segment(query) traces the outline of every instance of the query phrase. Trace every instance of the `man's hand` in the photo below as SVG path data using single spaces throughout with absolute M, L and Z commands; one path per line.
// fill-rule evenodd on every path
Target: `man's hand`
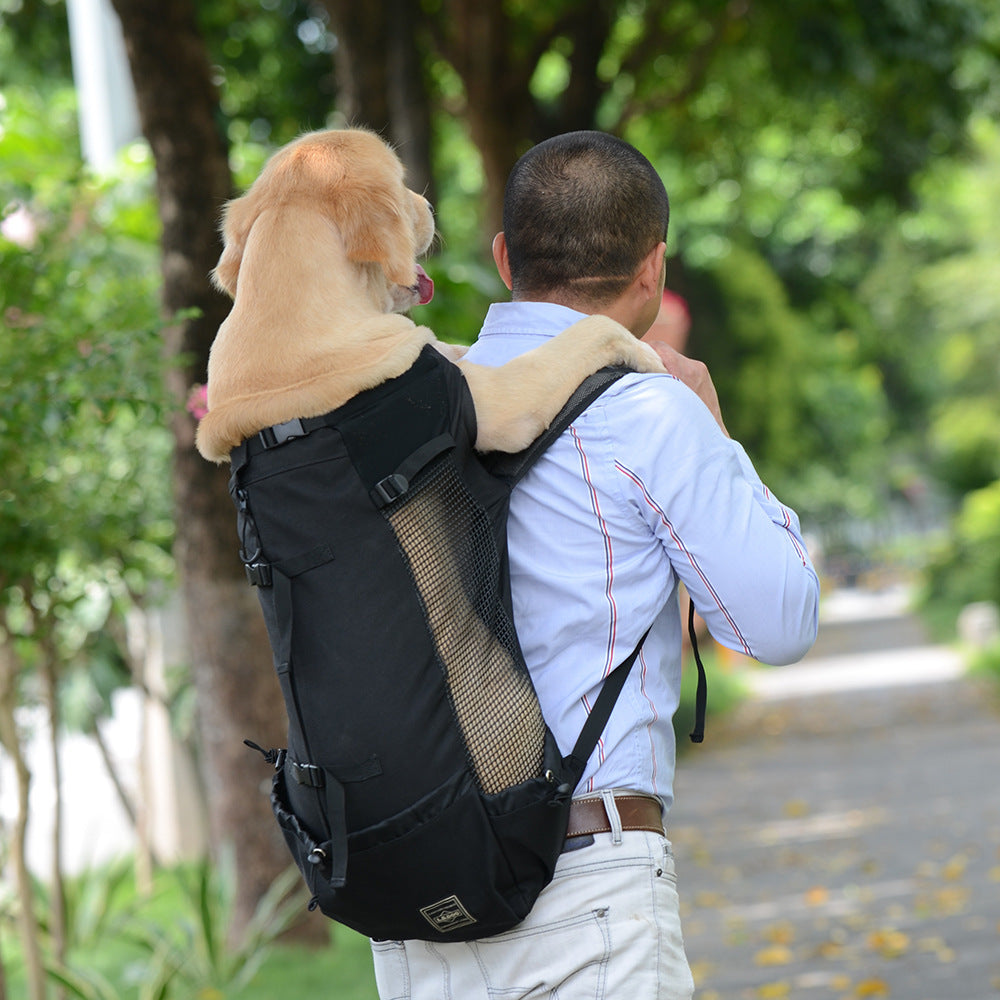
M 647 343 L 656 351 L 668 373 L 677 378 L 695 392 L 708 408 L 725 435 L 729 435 L 722 418 L 717 393 L 706 365 L 700 361 L 686 357 L 664 342 L 643 337 L 642 341 Z

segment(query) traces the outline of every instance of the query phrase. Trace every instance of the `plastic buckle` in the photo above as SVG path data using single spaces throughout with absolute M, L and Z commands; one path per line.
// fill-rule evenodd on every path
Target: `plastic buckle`
M 322 788 L 325 784 L 325 775 L 323 771 L 319 766 L 312 764 L 303 764 L 292 761 L 290 763 L 290 770 L 297 783 L 302 786 L 314 788 Z
M 396 473 L 386 477 L 375 485 L 371 492 L 375 501 L 378 506 L 385 506 L 395 501 L 405 494 L 409 488 L 409 481 L 402 474 Z
M 296 438 L 304 436 L 308 433 L 298 417 L 291 420 L 261 429 L 258 436 L 265 449 L 270 449 L 281 445 Z
M 252 586 L 269 587 L 272 585 L 272 578 L 271 565 L 266 562 L 253 562 L 245 564 L 245 570 L 248 581 Z

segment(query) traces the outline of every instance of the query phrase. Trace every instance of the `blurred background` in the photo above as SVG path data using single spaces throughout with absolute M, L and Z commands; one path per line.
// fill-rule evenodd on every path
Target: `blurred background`
M 471 342 L 489 302 L 505 295 L 489 256 L 508 169 L 529 145 L 559 132 L 591 127 L 620 134 L 651 158 L 672 197 L 664 326 L 712 370 L 727 423 L 774 492 L 799 512 L 831 607 L 884 617 L 1000 675 L 996 606 L 1000 594 L 1000 12 L 993 0 L 392 0 L 160 0 L 0 0 L 0 864 L 0 997 L 265 997 L 295 987 L 347 998 L 373 996 L 363 943 L 338 930 L 322 958 L 303 962 L 301 949 L 331 941 L 331 928 L 288 895 L 287 857 L 261 792 L 270 776 L 241 740 L 281 746 L 284 721 L 256 599 L 242 576 L 225 471 L 198 458 L 192 444 L 209 346 L 229 303 L 210 288 L 221 204 L 250 184 L 270 152 L 304 130 L 364 123 L 392 140 L 407 167 L 409 185 L 434 201 L 440 237 L 426 266 L 437 285 L 434 301 L 413 313 L 444 341 Z M 720 651 L 708 651 L 722 675 L 743 669 Z M 715 702 L 717 713 L 744 697 L 736 689 Z

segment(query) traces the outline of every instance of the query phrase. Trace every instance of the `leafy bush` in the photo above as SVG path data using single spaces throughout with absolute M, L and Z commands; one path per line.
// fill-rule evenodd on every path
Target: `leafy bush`
M 1000 603 L 1000 479 L 988 486 L 967 494 L 949 532 L 929 561 L 920 595 L 920 605 L 933 630 L 939 634 L 952 635 L 959 611 L 967 604 L 987 600 Z
M 305 912 L 306 900 L 299 873 L 292 867 L 274 882 L 261 901 L 241 942 L 227 941 L 232 918 L 236 873 L 230 856 L 215 868 L 207 862 L 181 865 L 156 873 L 152 895 L 144 897 L 136 893 L 130 859 L 122 859 L 67 880 L 70 948 L 65 966 L 55 962 L 47 935 L 47 916 L 51 904 L 43 887 L 39 885 L 37 899 L 49 978 L 76 1000 L 212 1000 L 274 997 L 251 987 L 276 948 L 281 934 Z M 12 908 L 0 901 L 0 948 L 4 955 L 12 995 L 19 995 L 21 969 L 5 932 L 12 923 Z M 365 974 L 372 979 L 366 941 L 362 963 L 358 946 L 344 971 L 345 980 L 357 983 L 356 1000 L 369 1000 L 374 994 L 364 992 Z M 310 991 L 298 991 L 288 961 L 277 959 L 290 995 L 308 995 Z M 273 984 L 278 981 L 273 970 L 262 979 Z M 317 965 L 329 972 L 330 964 L 318 959 Z M 303 970 L 303 979 L 313 974 Z
M 988 677 L 1000 687 L 1000 642 L 996 642 L 975 654 L 971 660 L 970 667 L 972 673 Z

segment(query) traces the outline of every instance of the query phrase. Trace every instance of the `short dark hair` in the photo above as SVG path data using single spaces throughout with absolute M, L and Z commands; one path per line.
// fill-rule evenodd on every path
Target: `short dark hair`
M 613 136 L 598 131 L 578 131 L 555 136 L 531 148 L 516 162 L 505 187 L 503 222 L 515 299 L 557 291 L 571 291 L 574 297 L 597 304 L 611 300 L 624 291 L 646 254 L 668 234 L 669 203 L 664 184 L 649 161 L 633 146 Z

